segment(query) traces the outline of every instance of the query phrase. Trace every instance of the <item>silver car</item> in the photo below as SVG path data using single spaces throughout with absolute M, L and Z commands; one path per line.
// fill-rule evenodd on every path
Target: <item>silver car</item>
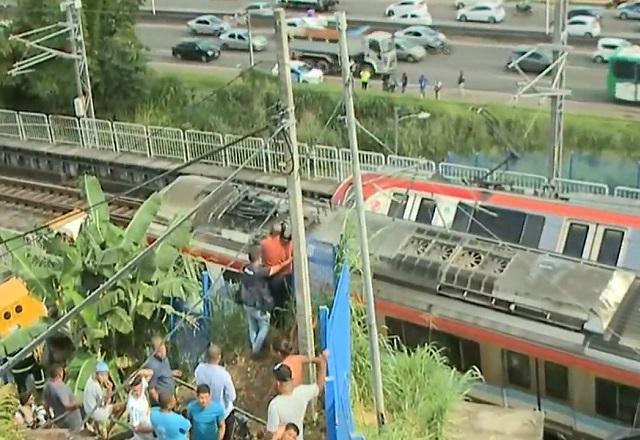
M 249 50 L 249 34 L 247 30 L 237 29 L 232 29 L 220 35 L 221 47 L 222 49 Z M 253 50 L 258 52 L 266 50 L 268 42 L 264 36 L 258 35 L 252 35 Z
M 256 2 L 248 5 L 244 8 L 244 12 L 252 15 L 253 16 L 259 16 L 270 17 L 274 16 L 274 4 L 267 2 Z
M 395 38 L 399 38 L 416 43 L 426 48 L 431 48 L 436 47 L 443 43 L 446 43 L 446 38 L 444 34 L 433 29 L 427 26 L 415 25 L 417 26 L 411 26 L 402 30 L 398 31 L 394 33 Z
M 230 26 L 221 19 L 213 15 L 203 15 L 192 20 L 187 23 L 188 30 L 192 33 L 200 35 L 210 35 L 217 36 L 227 31 Z
M 400 61 L 417 62 L 425 58 L 427 54 L 427 52 L 425 48 L 419 44 L 405 39 L 400 38 L 396 38 L 394 41 L 397 55 L 397 59 Z

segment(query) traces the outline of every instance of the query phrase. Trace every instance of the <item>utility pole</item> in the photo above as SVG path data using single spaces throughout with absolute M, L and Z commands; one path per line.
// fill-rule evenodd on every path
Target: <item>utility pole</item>
M 553 38 L 551 44 L 539 44 L 509 64 L 509 68 L 515 68 L 526 81 L 518 83 L 518 90 L 512 99 L 516 101 L 522 97 L 550 98 L 551 127 L 550 140 L 550 150 L 548 170 L 548 179 L 552 185 L 553 179 L 560 178 L 562 173 L 563 139 L 564 111 L 566 96 L 571 95 L 571 90 L 566 88 L 566 64 L 570 47 L 567 44 L 567 18 L 568 0 L 555 0 L 554 8 Z M 519 63 L 539 49 L 552 50 L 552 64 L 532 80 L 520 68 Z M 542 86 L 539 82 L 546 81 L 547 75 L 553 73 L 550 86 Z
M 65 0 L 60 5 L 60 10 L 66 13 L 66 23 L 58 23 L 18 34 L 10 36 L 9 40 L 23 42 L 27 47 L 41 51 L 36 55 L 16 62 L 8 72 L 11 77 L 32 72 L 34 66 L 56 57 L 70 59 L 74 61 L 76 83 L 78 95 L 74 101 L 74 106 L 78 117 L 95 119 L 91 85 L 86 52 L 81 14 L 80 10 L 82 6 L 81 0 Z M 43 45 L 47 40 L 64 35 L 69 34 L 71 53 L 55 49 Z
M 359 159 L 359 153 L 357 135 L 357 122 L 355 116 L 353 97 L 353 82 L 351 76 L 350 62 L 347 41 L 347 21 L 345 12 L 337 12 L 336 17 L 338 25 L 342 74 L 342 79 L 344 90 L 344 98 L 349 141 L 352 159 L 353 184 L 355 189 L 356 199 L 356 208 L 359 226 L 359 239 L 361 252 L 363 284 L 366 302 L 368 331 L 372 369 L 372 377 L 374 396 L 374 400 L 379 430 L 383 427 L 386 421 L 385 416 L 383 388 L 380 355 L 378 341 L 378 332 L 376 320 L 371 268 L 362 182 Z
M 254 60 L 254 53 L 253 42 L 252 27 L 251 12 L 247 10 L 247 25 L 248 33 L 249 53 L 249 57 L 250 67 L 253 67 L 255 63 Z
M 559 62 L 556 66 L 554 83 L 556 88 L 560 90 L 564 89 L 566 80 L 566 74 L 565 69 L 567 50 L 567 27 L 568 15 L 567 17 L 568 0 L 556 0 L 554 18 L 553 41 L 553 63 Z M 565 104 L 565 95 L 561 93 L 551 96 L 550 104 L 551 118 L 551 151 L 549 169 L 549 179 L 561 178 L 562 173 L 563 147 L 564 110 Z
M 298 328 L 298 340 L 300 353 L 313 357 L 315 349 L 311 306 L 309 273 L 300 176 L 299 169 L 299 156 L 293 95 L 293 88 L 290 73 L 290 59 L 284 9 L 275 9 L 276 37 L 278 45 L 277 57 L 280 88 L 280 104 L 285 107 L 287 124 L 283 131 L 285 135 L 285 144 L 284 149 L 288 166 L 287 184 L 294 250 L 294 275 L 296 298 L 296 317 Z

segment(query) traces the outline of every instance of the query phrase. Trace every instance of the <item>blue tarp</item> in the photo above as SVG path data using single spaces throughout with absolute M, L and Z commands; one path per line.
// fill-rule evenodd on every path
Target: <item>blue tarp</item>
M 324 307 L 320 311 L 320 317 L 323 348 L 329 349 L 328 377 L 325 395 L 325 408 L 327 435 L 328 440 L 347 440 L 361 438 L 354 433 L 354 424 L 350 398 L 351 368 L 351 320 L 350 297 L 350 274 L 348 265 L 344 265 L 339 278 L 331 311 Z

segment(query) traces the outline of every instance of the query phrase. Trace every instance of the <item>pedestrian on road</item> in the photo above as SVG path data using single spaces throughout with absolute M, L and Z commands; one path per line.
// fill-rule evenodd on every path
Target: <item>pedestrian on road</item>
M 294 423 L 299 429 L 300 433 L 298 439 L 303 440 L 304 422 L 304 417 L 307 409 L 308 403 L 319 395 L 325 384 L 327 367 L 326 359 L 328 355 L 326 351 L 317 369 L 317 376 L 316 383 L 312 384 L 305 384 L 294 387 L 292 381 L 292 371 L 288 366 L 282 363 L 277 364 L 273 370 L 274 377 L 277 383 L 278 395 L 271 400 L 268 406 L 268 413 L 266 430 L 270 435 L 266 438 L 273 440 L 278 439 L 278 432 L 289 423 Z
M 197 384 L 207 384 L 210 391 L 211 399 L 215 402 L 219 403 L 223 408 L 226 428 L 224 433 L 223 440 L 231 440 L 235 425 L 234 406 L 234 402 L 236 398 L 236 390 L 231 375 L 220 363 L 222 360 L 222 351 L 218 345 L 211 343 L 207 352 L 207 362 L 202 362 L 196 367 L 194 375 Z
M 197 396 L 197 400 L 191 401 L 187 406 L 187 413 L 193 427 L 191 440 L 223 440 L 225 437 L 225 424 L 224 409 L 218 402 L 212 401 L 209 386 L 205 384 L 199 384 L 196 390 Z
M 360 75 L 361 84 L 362 90 L 367 90 L 368 88 L 368 84 L 371 77 L 371 72 L 366 68 L 361 70 Z
M 146 377 L 150 377 L 149 388 L 150 402 L 153 407 L 159 405 L 159 394 L 173 395 L 175 391 L 175 377 L 182 377 L 182 371 L 172 369 L 172 368 L 167 356 L 167 348 L 164 337 L 157 335 L 152 338 L 152 346 L 154 353 L 145 365 L 144 369 L 139 373 Z
M 43 393 L 45 408 L 49 413 L 53 413 L 55 419 L 61 418 L 56 423 L 57 427 L 70 430 L 72 432 L 83 430 L 83 419 L 80 409 L 83 405 L 74 395 L 70 387 L 64 383 L 64 370 L 62 366 L 58 364 L 54 364 L 51 368 L 49 378 L 45 385 Z
M 406 90 L 408 85 L 408 77 L 406 72 L 403 72 L 401 78 L 401 93 L 405 93 Z
M 466 79 L 463 71 L 461 70 L 460 69 L 457 84 L 458 82 L 458 86 L 461 96 L 465 96 L 465 87 Z
M 428 85 L 428 80 L 425 74 L 421 74 L 421 75 L 418 80 L 419 87 L 420 89 L 420 93 L 422 98 L 425 98 L 426 90 L 426 89 Z
M 269 278 L 291 263 L 290 257 L 279 264 L 269 267 L 263 266 L 260 248 L 252 248 L 249 253 L 249 264 L 243 268 L 240 286 L 240 298 L 245 310 L 249 328 L 249 337 L 253 358 L 258 357 L 260 354 L 269 331 L 270 321 L 270 315 L 274 305 L 274 301 L 269 288 Z
M 175 395 L 161 393 L 159 396 L 159 402 L 160 406 L 152 408 L 150 418 L 154 433 L 158 440 L 188 440 L 191 427 L 191 422 L 183 416 L 173 411 L 177 405 Z
M 440 99 L 440 94 L 442 87 L 442 82 L 439 80 L 437 80 L 434 86 L 434 89 L 435 99 L 438 100 Z

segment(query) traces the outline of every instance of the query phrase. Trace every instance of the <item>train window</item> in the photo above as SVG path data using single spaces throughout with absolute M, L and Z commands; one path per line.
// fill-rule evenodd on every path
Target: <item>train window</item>
M 547 396 L 563 400 L 568 400 L 569 396 L 568 375 L 568 371 L 567 367 L 556 363 L 545 361 L 544 364 L 545 386 L 545 392 Z
M 531 371 L 530 360 L 528 356 L 520 353 L 505 350 L 506 368 L 508 382 L 513 385 L 519 386 L 527 389 L 531 388 Z
M 428 344 L 428 329 L 425 327 L 417 325 L 412 323 L 389 317 L 385 317 L 385 322 L 388 336 L 394 336 L 398 338 L 402 344 L 408 348 L 414 348 Z
M 490 238 L 496 238 L 511 243 L 519 243 L 525 223 L 526 214 L 521 212 L 510 210 L 491 207 L 483 207 L 475 210 L 473 214 L 474 219 L 470 225 L 469 232 L 473 234 Z
M 455 231 L 464 232 L 468 232 L 470 222 L 474 211 L 473 207 L 465 203 L 459 202 L 456 211 L 452 224 L 451 229 Z
M 564 247 L 562 253 L 565 255 L 577 258 L 582 258 L 583 253 L 586 242 L 589 229 L 588 225 L 576 223 L 570 223 L 567 233 Z
M 465 339 L 443 332 L 431 329 L 430 334 L 430 342 L 441 350 L 441 354 L 446 357 L 450 365 L 460 371 L 465 372 L 474 367 L 481 371 L 481 362 L 480 347 L 477 342 Z
M 600 378 L 596 378 L 596 390 L 595 394 L 596 412 L 600 415 L 621 421 L 631 426 L 635 416 L 637 406 L 640 401 L 640 390 L 636 388 L 619 384 Z
M 606 228 L 603 233 L 599 251 L 597 257 L 597 261 L 601 263 L 614 266 L 617 265 L 624 237 L 624 232 L 620 230 Z
M 392 197 L 388 212 L 387 213 L 388 216 L 394 218 L 403 218 L 405 209 L 408 201 L 408 194 L 404 193 L 394 193 Z
M 420 205 L 416 217 L 415 221 L 421 223 L 431 225 L 435 212 L 437 208 L 434 200 L 427 198 L 421 198 Z
M 520 244 L 524 246 L 534 248 L 538 248 L 543 229 L 545 222 L 545 217 L 537 215 L 528 214 L 525 223 L 521 238 L 520 239 Z

